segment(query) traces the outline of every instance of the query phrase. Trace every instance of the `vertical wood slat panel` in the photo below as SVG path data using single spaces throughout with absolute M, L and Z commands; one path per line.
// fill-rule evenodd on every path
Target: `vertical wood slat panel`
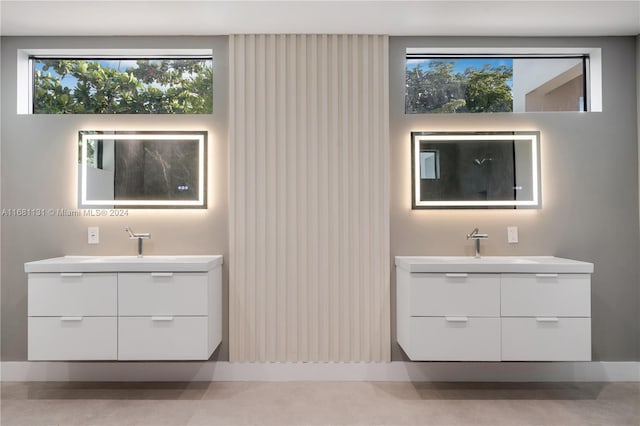
M 246 264 L 253 267 L 245 269 L 246 278 L 245 289 L 245 315 L 247 319 L 247 333 L 245 337 L 245 345 L 248 356 L 252 359 L 256 359 L 256 350 L 257 346 L 253 343 L 256 338 L 256 314 L 255 310 L 256 290 L 260 284 L 256 282 L 256 223 L 258 215 L 251 214 L 257 207 L 256 198 L 257 194 L 256 151 L 256 103 L 251 102 L 245 104 L 245 131 L 246 137 L 244 157 L 245 161 L 246 190 L 246 227 L 245 240 Z M 257 96 L 255 80 L 257 62 L 255 58 L 256 50 L 256 36 L 250 35 L 246 37 L 247 42 L 245 48 L 245 75 L 246 93 Z
M 285 361 L 287 357 L 287 336 L 286 332 L 287 312 L 286 269 L 287 265 L 286 246 L 287 223 L 286 202 L 287 179 L 286 168 L 287 164 L 286 157 L 286 76 L 286 36 L 279 34 L 276 53 L 278 60 L 277 76 L 278 76 L 276 97 L 277 107 L 276 111 L 277 127 L 276 141 L 265 141 L 265 143 L 275 143 L 278 147 L 276 154 L 276 167 L 277 175 L 276 188 L 277 198 L 276 215 L 278 219 L 278 225 L 276 231 L 276 237 L 278 244 L 276 252 L 277 264 L 277 318 L 276 325 L 273 331 L 273 338 L 277 341 L 276 351 L 277 349 L 276 360 Z M 246 357 L 241 360 L 253 361 Z M 249 264 L 242 267 L 251 267 Z
M 230 292 L 230 361 L 254 362 L 313 361 L 317 362 L 390 361 L 390 337 L 388 171 L 388 40 L 387 36 L 315 35 L 235 35 L 230 37 Z
M 350 190 L 350 186 L 352 181 L 350 173 L 351 136 L 350 123 L 353 124 L 350 105 L 349 62 L 349 36 L 343 35 L 338 37 L 335 55 L 337 63 L 338 95 L 334 102 L 338 110 L 337 122 L 332 125 L 338 126 L 336 130 L 338 171 L 339 195 L 337 203 L 339 230 L 338 236 L 339 244 L 339 258 L 337 262 L 339 269 L 338 279 L 335 284 L 335 290 L 332 301 L 339 313 L 331 318 L 335 320 L 331 330 L 340 336 L 334 348 L 334 356 L 341 360 L 348 356 L 350 349 L 350 342 L 352 326 L 350 317 L 352 313 L 349 309 L 350 305 L 351 289 L 355 284 L 351 282 L 350 262 L 355 260 L 351 245 Z
M 327 336 L 327 348 L 325 354 L 329 359 L 340 359 L 341 333 L 339 325 L 343 323 L 342 308 L 339 302 L 341 298 L 341 288 L 340 284 L 343 280 L 343 241 L 342 237 L 345 231 L 341 209 L 336 207 L 341 205 L 343 188 L 346 183 L 342 169 L 342 120 L 343 110 L 341 106 L 343 82 L 341 78 L 342 66 L 341 45 L 342 41 L 340 36 L 324 36 L 325 42 L 321 56 L 321 63 L 331 63 L 329 69 L 324 69 L 328 81 L 325 90 L 331 85 L 335 87 L 335 92 L 332 90 L 326 100 L 331 106 L 332 113 L 328 118 L 328 141 L 322 141 L 328 145 L 328 156 L 335 160 L 328 168 L 329 179 L 333 179 L 332 197 L 330 203 L 330 220 L 336 234 L 332 236 L 329 246 L 333 255 L 328 258 L 331 265 L 330 271 L 334 271 L 329 277 L 326 287 L 326 317 L 324 323 Z M 327 105 L 322 107 L 328 109 Z
M 374 306 L 378 307 L 381 311 L 378 317 L 380 328 L 378 338 L 382 340 L 379 345 L 372 346 L 380 351 L 380 357 L 384 357 L 390 359 L 390 343 L 387 349 L 384 342 L 389 340 L 391 323 L 389 319 L 390 315 L 390 285 L 385 286 L 378 286 L 377 290 L 381 293 L 381 298 Z M 383 195 L 378 206 L 378 210 L 385 213 L 380 223 L 384 229 L 380 234 L 382 241 L 380 248 L 380 257 L 387 259 L 387 262 L 382 263 L 382 272 L 387 278 L 390 274 L 389 243 L 390 230 L 389 232 L 389 185 L 382 185 L 381 188 Z M 382 45 L 382 58 L 379 64 L 385 63 L 381 68 L 385 90 L 382 91 L 381 113 L 388 116 L 389 106 L 389 95 L 388 91 L 389 83 L 389 67 L 388 60 L 389 56 L 387 39 Z M 389 143 L 381 143 L 378 147 L 381 151 L 380 165 L 385 164 L 385 175 L 388 180 L 389 148 Z M 386 135 L 387 141 L 389 136 L 389 119 L 378 121 L 382 128 L 379 134 Z
M 298 350 L 298 359 L 309 360 L 308 344 L 309 334 L 307 310 L 310 305 L 307 298 L 308 284 L 308 260 L 307 255 L 308 245 L 307 232 L 308 234 L 307 177 L 306 169 L 307 161 L 307 144 L 298 142 L 297 158 L 296 162 L 301 168 L 296 176 L 298 198 L 297 203 L 298 220 L 297 227 L 297 241 L 298 265 L 296 281 L 298 289 L 298 296 L 296 305 L 298 322 L 297 332 Z M 296 72 L 296 101 L 298 112 L 296 141 L 307 141 L 307 115 L 306 111 L 307 105 L 307 61 L 298 61 L 298 66 Z M 307 58 L 307 44 L 306 35 L 301 35 L 296 53 L 299 58 Z
M 277 79 L 276 68 L 277 61 L 276 50 L 277 39 L 275 35 L 267 36 L 265 52 L 266 56 L 266 81 L 267 97 L 265 101 L 266 107 L 266 120 L 265 149 L 267 153 L 266 160 L 266 173 L 265 180 L 267 189 L 265 195 L 266 200 L 265 209 L 265 215 L 267 219 L 266 230 L 266 251 L 265 256 L 267 273 L 264 278 L 266 295 L 265 316 L 265 332 L 266 350 L 265 360 L 272 360 L 277 358 L 275 331 L 277 323 L 277 260 L 277 247 L 276 232 L 277 226 L 276 181 L 276 155 L 277 145 L 272 142 L 276 140 L 276 83 Z
M 286 163 L 284 167 L 287 171 L 286 196 L 287 237 L 286 242 L 287 269 L 286 273 L 287 281 L 287 320 L 285 326 L 287 338 L 287 355 L 284 361 L 295 361 L 297 357 L 297 302 L 297 242 L 296 238 L 298 217 L 296 200 L 299 195 L 297 191 L 298 167 L 296 154 L 297 150 L 296 130 L 297 122 L 296 83 L 296 61 L 297 57 L 296 50 L 298 37 L 286 37 L 287 58 L 285 75 L 287 76 L 286 99 L 287 114 L 286 121 Z
M 319 245 L 318 268 L 318 330 L 320 334 L 318 345 L 318 355 L 321 360 L 330 359 L 336 359 L 337 355 L 334 352 L 337 346 L 334 336 L 329 330 L 329 319 L 332 308 L 329 298 L 329 289 L 332 284 L 329 280 L 329 269 L 333 265 L 329 265 L 329 236 L 327 232 L 329 225 L 329 191 L 328 187 L 329 171 L 328 151 L 329 147 L 327 115 L 327 93 L 328 83 L 327 78 L 328 42 L 329 36 L 322 34 L 318 44 L 318 88 L 316 94 L 318 109 L 318 156 L 316 160 L 318 164 L 318 179 L 316 189 L 318 196 L 318 241 Z
M 306 140 L 307 150 L 306 168 L 308 177 L 307 186 L 314 189 L 318 184 L 318 164 L 315 160 L 318 156 L 318 102 L 311 101 L 317 93 L 319 82 L 317 61 L 318 39 L 317 35 L 312 35 L 309 42 L 308 81 L 307 90 L 308 108 L 308 125 L 309 133 Z M 309 318 L 309 362 L 329 358 L 321 355 L 320 351 L 326 348 L 320 329 L 320 318 L 322 307 L 319 303 L 321 299 L 318 281 L 318 259 L 319 253 L 317 244 L 308 244 L 307 263 L 308 267 L 307 276 L 309 286 L 308 309 L 307 313 Z M 319 242 L 318 209 L 318 197 L 308 196 L 308 212 L 309 242 Z
M 261 143 L 257 135 L 266 135 L 266 102 L 258 102 L 256 106 L 255 137 L 257 142 L 255 146 L 256 158 L 256 210 L 266 205 L 266 143 Z M 266 361 L 266 280 L 256 280 L 255 305 L 256 312 L 255 321 L 255 337 L 258 341 L 256 359 L 262 362 Z M 267 86 L 266 77 L 267 66 L 266 61 L 266 35 L 257 36 L 255 54 L 256 59 L 255 80 L 256 98 L 266 99 L 266 90 Z M 257 215 L 256 219 L 255 260 L 256 277 L 266 277 L 266 212 L 265 214 Z

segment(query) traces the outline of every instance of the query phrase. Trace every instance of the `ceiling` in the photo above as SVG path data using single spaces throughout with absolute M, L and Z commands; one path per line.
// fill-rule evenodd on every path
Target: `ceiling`
M 363 0 L 341 1 L 316 0 L 280 1 L 157 0 L 153 1 L 125 0 L 51 0 L 45 1 L 23 0 L 0 0 L 0 35 L 64 35 L 68 36 L 95 35 L 211 35 L 241 33 L 326 33 L 461 36 L 579 36 L 640 35 L 640 0 L 612 1 L 550 1 L 546 0 L 478 1 L 367 1 Z

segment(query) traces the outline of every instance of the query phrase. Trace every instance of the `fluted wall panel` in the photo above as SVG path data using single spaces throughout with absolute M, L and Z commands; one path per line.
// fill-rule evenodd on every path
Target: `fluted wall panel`
M 388 38 L 384 36 L 356 35 L 236 35 L 230 37 L 230 309 L 230 360 L 243 362 L 330 361 L 390 361 L 388 113 Z

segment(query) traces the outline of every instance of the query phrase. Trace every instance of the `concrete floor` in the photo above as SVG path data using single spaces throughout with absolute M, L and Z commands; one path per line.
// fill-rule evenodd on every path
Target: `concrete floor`
M 31 382 L 27 383 L 2 383 L 0 423 L 4 426 L 17 425 L 154 425 L 442 425 L 640 425 L 640 383 L 422 383 L 400 382 L 241 382 L 131 383 Z

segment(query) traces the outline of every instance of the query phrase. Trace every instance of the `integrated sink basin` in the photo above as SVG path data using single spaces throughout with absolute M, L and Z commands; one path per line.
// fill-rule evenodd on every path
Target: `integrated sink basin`
M 438 263 L 443 262 L 449 264 L 459 263 L 486 264 L 529 264 L 538 263 L 538 261 L 532 258 L 514 257 L 509 257 L 495 256 L 475 258 L 476 257 L 450 256 L 432 256 L 421 258 L 422 259 L 426 259 L 426 262 L 431 262 Z
M 184 262 L 193 260 L 193 256 L 185 256 L 181 257 L 171 256 L 145 256 L 141 257 L 135 256 L 98 256 L 96 257 L 78 257 L 78 259 L 84 263 L 88 263 L 97 262 L 102 263 L 125 262 L 129 263 L 129 262 L 152 263 L 172 261 Z
M 593 273 L 593 264 L 574 260 L 550 256 L 487 256 L 478 258 L 461 256 L 395 256 L 395 265 L 410 272 L 439 273 L 445 272 L 492 273 Z
M 222 256 L 200 255 L 166 256 L 161 255 L 157 256 L 67 256 L 48 259 L 25 263 L 25 272 L 29 273 L 38 272 L 198 272 L 207 271 L 218 265 L 222 264 Z

